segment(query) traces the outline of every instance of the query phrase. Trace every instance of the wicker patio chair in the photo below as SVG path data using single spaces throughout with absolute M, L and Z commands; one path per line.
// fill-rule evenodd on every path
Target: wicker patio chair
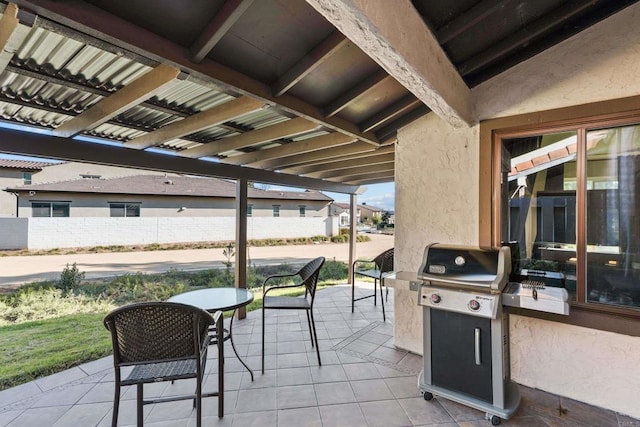
M 386 276 L 394 270 L 394 247 L 381 253 L 372 260 L 357 260 L 353 263 L 352 290 L 352 312 L 354 312 L 355 305 L 355 301 L 373 297 L 374 299 L 374 305 L 376 305 L 376 292 L 378 281 L 380 282 L 380 296 L 383 315 L 383 321 L 386 321 L 386 317 L 382 289 L 384 286 L 384 281 Z M 367 295 L 359 298 L 355 298 L 355 277 L 356 275 L 375 279 L 374 280 L 374 290 L 373 294 Z M 370 263 L 373 262 L 375 266 L 373 269 L 360 270 L 357 268 L 358 264 L 366 263 Z M 386 290 L 387 302 L 388 300 L 388 287 Z
M 300 270 L 293 274 L 283 275 L 274 275 L 267 277 L 263 283 L 262 318 L 262 372 L 264 375 L 265 333 L 265 310 L 270 309 L 299 310 L 306 310 L 312 346 L 316 348 L 319 366 L 321 363 L 318 342 L 313 313 L 313 307 L 320 270 L 325 261 L 325 257 L 318 257 L 303 266 Z M 266 294 L 276 289 L 291 288 L 304 287 L 305 291 L 304 297 L 278 296 L 271 296 Z M 278 278 L 294 278 L 299 276 L 301 280 L 300 284 L 288 285 L 278 285 L 267 287 L 267 283 L 272 280 Z
M 216 312 L 213 316 L 201 309 L 188 305 L 169 302 L 146 302 L 128 305 L 117 309 L 108 314 L 104 320 L 105 327 L 111 332 L 115 373 L 115 391 L 112 421 L 113 427 L 117 425 L 121 386 L 137 385 L 137 426 L 143 426 L 143 405 L 171 401 L 193 399 L 197 414 L 197 427 L 201 426 L 202 406 L 202 397 L 218 396 L 218 417 L 223 418 L 223 407 L 223 318 L 222 312 Z M 175 380 L 196 379 L 195 392 L 191 394 L 176 395 L 151 399 L 144 399 L 143 384 Z M 214 340 L 218 350 L 218 391 L 204 394 L 202 388 L 208 349 L 210 343 L 209 328 L 211 324 L 217 328 Z M 133 368 L 127 377 L 122 380 L 121 369 L 128 367 Z

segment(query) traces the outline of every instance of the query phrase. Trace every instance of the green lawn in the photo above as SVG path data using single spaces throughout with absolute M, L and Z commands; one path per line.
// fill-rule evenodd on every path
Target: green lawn
M 0 327 L 0 389 L 4 389 L 30 381 L 111 354 L 111 342 L 109 334 L 102 323 L 105 313 L 74 314 L 73 315 Z
M 112 354 L 110 335 L 101 322 L 107 312 L 95 312 L 68 315 L 42 320 L 27 321 L 20 323 L 0 326 L 0 390 L 2 390 L 88 362 Z M 261 288 L 253 288 L 255 300 L 247 307 L 247 311 L 259 309 L 262 301 Z M 273 295 L 301 295 L 304 291 L 295 289 L 286 289 Z M 319 289 L 337 282 L 332 280 L 319 285 Z M 64 305 L 60 301 L 56 305 Z M 26 304 L 23 297 L 22 305 Z M 231 316 L 230 311 L 225 316 Z M 113 281 L 118 284 L 122 281 Z

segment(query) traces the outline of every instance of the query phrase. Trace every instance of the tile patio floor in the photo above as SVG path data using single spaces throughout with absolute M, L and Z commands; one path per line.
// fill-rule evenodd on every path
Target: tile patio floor
M 438 397 L 429 402 L 424 401 L 417 388 L 417 378 L 422 362 L 420 356 L 395 349 L 392 343 L 393 291 L 389 295 L 386 324 L 382 322 L 380 306 L 374 307 L 371 299 L 356 302 L 356 313 L 351 313 L 350 286 L 339 285 L 318 292 L 315 312 L 323 366 L 318 366 L 315 350 L 311 348 L 304 312 L 267 311 L 267 350 L 265 375 L 260 374 L 261 311 L 250 312 L 245 320 L 234 322 L 234 339 L 239 351 L 255 372 L 255 381 L 251 382 L 249 374 L 237 360 L 230 348 L 225 348 L 225 417 L 217 419 L 215 397 L 203 400 L 203 426 L 277 426 L 282 427 L 327 426 L 370 427 L 417 426 L 466 427 L 490 425 L 483 413 Z M 66 426 L 81 427 L 110 425 L 113 388 L 112 359 L 108 357 L 0 393 L 0 426 L 30 427 Z M 522 401 L 516 416 L 502 423 L 506 426 L 609 426 L 640 427 L 640 421 L 565 398 L 520 386 Z M 145 425 L 159 427 L 196 426 L 191 400 L 145 406 Z M 135 387 L 126 387 L 122 395 L 119 425 L 135 425 Z M 174 384 L 160 383 L 145 387 L 145 396 L 161 395 L 194 387 L 187 380 Z M 215 385 L 217 364 L 212 360 L 207 365 L 209 384 Z M 364 284 L 356 290 L 363 295 L 372 288 Z

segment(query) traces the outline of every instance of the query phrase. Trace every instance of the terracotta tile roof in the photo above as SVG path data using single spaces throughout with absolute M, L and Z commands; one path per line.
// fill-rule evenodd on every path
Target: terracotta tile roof
M 6 189 L 13 192 L 28 191 L 79 193 L 126 194 L 165 196 L 219 197 L 228 198 L 235 198 L 236 192 L 236 186 L 234 182 L 222 179 L 179 176 L 145 175 L 132 176 L 107 179 L 83 179 L 42 184 L 26 185 Z M 328 201 L 334 200 L 319 191 L 277 191 L 248 188 L 248 198 Z
M 0 159 L 0 168 L 7 168 L 25 170 L 42 170 L 44 167 L 52 165 L 52 163 L 45 162 L 31 161 L 20 160 L 6 159 Z

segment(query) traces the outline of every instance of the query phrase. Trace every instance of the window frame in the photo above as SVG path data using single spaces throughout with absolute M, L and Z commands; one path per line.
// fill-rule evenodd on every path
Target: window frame
M 31 218 L 66 218 L 70 217 L 70 207 L 71 201 L 45 201 L 38 200 L 34 201 L 31 201 Z M 47 216 L 34 215 L 34 204 L 49 205 L 49 215 Z M 54 209 L 54 205 L 63 205 L 66 209 L 66 214 L 68 215 L 62 216 L 53 216 Z
M 247 204 L 247 217 L 252 217 L 253 215 L 253 204 Z
M 500 209 L 501 187 L 500 183 L 501 143 L 502 139 L 513 138 L 574 130 L 578 130 L 578 141 L 584 141 L 587 131 L 592 129 L 640 124 L 640 96 L 625 98 L 519 115 L 483 121 L 480 123 L 479 206 L 479 242 L 481 246 L 500 246 Z M 636 336 L 640 336 L 638 325 L 640 318 L 640 310 L 586 303 L 585 258 L 579 256 L 577 269 L 581 275 L 578 279 L 576 301 L 571 303 L 571 316 L 562 316 L 519 309 L 511 309 L 514 313 L 523 315 Z M 585 191 L 577 194 L 577 210 L 578 232 L 576 236 L 577 249 L 586 248 L 586 235 L 584 228 L 586 209 Z M 577 175 L 578 188 L 584 187 L 586 180 L 586 156 L 578 156 Z M 586 148 L 578 146 L 578 150 Z
M 108 202 L 109 205 L 110 215 L 111 218 L 136 218 L 141 217 L 141 202 Z M 123 205 L 124 212 L 124 216 L 116 216 L 112 215 L 112 210 L 114 206 L 115 205 Z M 138 209 L 138 211 L 137 209 L 138 215 L 128 215 L 128 206 L 131 205 L 137 205 Z
M 299 217 L 306 217 L 306 205 L 300 205 L 298 206 L 299 210 Z
M 272 205 L 272 214 L 274 218 L 279 217 L 280 217 L 280 209 L 281 205 Z
M 22 173 L 23 185 L 31 185 L 33 182 L 32 177 L 33 179 L 33 173 L 28 171 L 23 171 Z

